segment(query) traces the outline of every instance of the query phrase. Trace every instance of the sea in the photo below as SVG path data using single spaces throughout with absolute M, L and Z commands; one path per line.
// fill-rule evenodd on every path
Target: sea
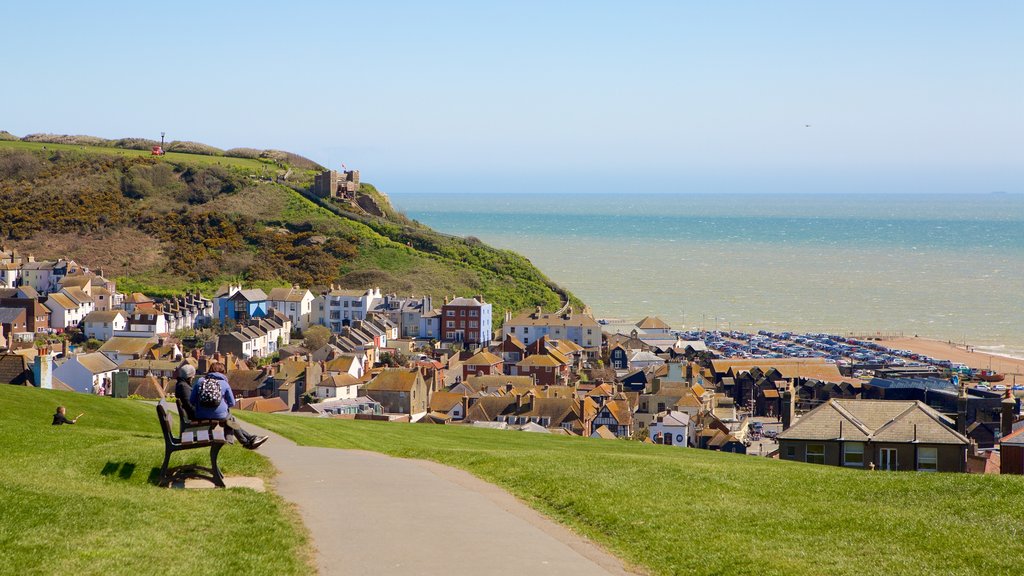
M 653 314 L 679 329 L 788 330 L 864 335 L 914 335 L 971 344 L 979 350 L 1024 358 L 1024 195 L 1003 193 L 967 195 L 890 194 L 821 195 L 737 194 L 430 194 L 392 194 L 393 203 L 410 217 L 445 233 L 476 237 L 493 246 L 511 249 L 527 257 L 553 280 L 583 299 L 597 317 L 631 321 Z

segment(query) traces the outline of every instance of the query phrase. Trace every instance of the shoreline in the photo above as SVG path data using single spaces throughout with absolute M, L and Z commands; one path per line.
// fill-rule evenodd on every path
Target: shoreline
M 1017 375 L 1018 383 L 1024 383 L 1024 358 L 983 351 L 978 351 L 976 347 L 970 346 L 966 348 L 961 344 L 920 337 L 902 337 L 882 340 L 878 341 L 889 348 L 904 349 L 936 358 L 965 364 L 974 369 L 991 369 L 999 373 L 1007 375 L 1007 384 L 1013 383 L 1013 375 Z

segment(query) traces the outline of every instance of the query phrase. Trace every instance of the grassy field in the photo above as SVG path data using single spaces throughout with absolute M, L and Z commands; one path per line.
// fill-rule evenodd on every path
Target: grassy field
M 781 575 L 1008 574 L 1017 572 L 1024 557 L 1024 478 L 957 474 L 875 473 L 622 441 L 595 440 L 454 427 L 347 421 L 246 414 L 246 418 L 306 445 L 373 450 L 401 457 L 428 459 L 461 468 L 505 488 L 529 504 L 597 542 L 624 559 L 655 574 L 776 574 Z
M 157 488 L 151 480 L 163 457 L 163 444 L 153 405 L 130 400 L 120 400 L 0 384 L 0 574 L 143 574 L 185 572 L 196 574 L 305 574 L 311 572 L 306 534 L 291 508 L 276 495 L 243 489 L 185 491 Z M 230 445 L 222 451 L 222 470 L 229 475 L 256 475 L 267 478 L 273 473 L 269 462 L 257 454 Z M 49 424 L 56 405 L 65 404 L 70 417 L 86 412 L 77 425 L 56 427 Z M 203 461 L 206 451 L 197 450 L 174 455 L 172 464 Z
M 167 161 L 176 164 L 186 163 L 204 166 L 213 165 L 232 166 L 252 170 L 256 172 L 267 171 L 272 174 L 278 167 L 274 162 L 254 159 L 169 152 L 162 157 Z M 108 147 L 16 141 L 0 141 L 0 149 L 15 149 L 35 151 L 45 150 L 58 150 L 77 151 L 86 153 L 133 157 L 137 156 L 150 157 L 152 153 L 148 150 L 138 150 Z

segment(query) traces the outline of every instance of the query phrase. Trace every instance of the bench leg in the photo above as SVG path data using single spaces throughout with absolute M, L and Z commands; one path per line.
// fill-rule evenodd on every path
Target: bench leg
M 220 443 L 212 445 L 210 455 L 213 479 L 214 484 L 219 487 L 224 488 L 226 487 L 223 477 L 218 465 L 218 455 L 223 444 Z
M 165 455 L 161 469 L 159 485 L 163 487 L 167 486 L 171 480 L 168 476 L 168 467 L 172 452 L 165 448 Z

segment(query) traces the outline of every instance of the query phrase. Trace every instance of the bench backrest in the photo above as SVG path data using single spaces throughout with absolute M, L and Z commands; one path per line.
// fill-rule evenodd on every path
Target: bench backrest
M 172 442 L 174 438 L 173 436 L 172 429 L 171 416 L 167 409 L 167 404 L 165 400 L 160 400 L 156 407 L 157 412 L 161 427 L 166 442 Z

